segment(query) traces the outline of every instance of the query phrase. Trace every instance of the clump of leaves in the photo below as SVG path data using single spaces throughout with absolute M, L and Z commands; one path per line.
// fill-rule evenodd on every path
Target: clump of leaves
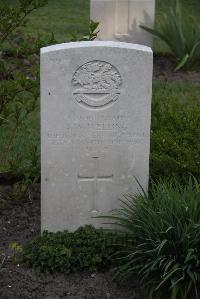
M 200 294 L 200 184 L 194 179 L 190 178 L 189 183 L 184 188 L 176 181 L 167 181 L 154 184 L 147 195 L 141 188 L 139 195 L 133 194 L 126 195 L 121 202 L 121 208 L 117 210 L 111 215 L 106 217 L 113 223 L 124 229 L 124 233 L 129 234 L 129 238 L 132 242 L 127 243 L 126 247 L 121 247 L 117 254 L 120 264 L 117 268 L 116 275 L 120 278 L 125 278 L 132 276 L 139 275 L 140 279 L 146 290 L 146 298 L 151 299 L 162 298 L 180 299 L 199 298 Z
M 54 233 L 45 232 L 40 236 L 37 237 L 23 248 L 22 254 L 20 252 L 19 259 L 25 264 L 37 270 L 44 272 L 63 272 L 67 273 L 76 270 L 91 269 L 89 270 L 102 269 L 110 265 L 111 261 L 111 257 L 110 257 L 114 250 L 112 244 L 109 240 L 113 237 L 115 241 L 115 236 L 111 233 L 107 232 L 102 229 L 97 229 L 87 224 L 85 227 L 81 227 L 74 232 L 70 232 L 66 231 Z
M 23 250 L 22 246 L 15 242 L 10 244 L 9 243 L 9 247 L 12 251 L 12 255 L 13 261 L 17 262 L 18 258 L 18 255 L 23 252 Z
M 90 20 L 88 32 L 85 36 L 79 38 L 77 34 L 73 33 L 72 35 L 71 33 L 71 37 L 70 41 L 74 42 L 77 41 L 92 41 L 96 39 L 99 32 L 98 28 L 99 24 L 99 22 L 95 22 L 92 20 Z
M 23 174 L 23 182 L 16 186 L 17 194 L 23 196 L 26 190 L 29 190 L 30 180 L 33 182 L 39 175 L 39 158 L 38 151 L 39 137 L 39 126 L 37 122 L 37 116 L 39 104 L 39 48 L 44 45 L 54 43 L 54 35 L 42 40 L 41 35 L 36 38 L 30 37 L 25 37 L 20 30 L 21 26 L 24 26 L 27 20 L 27 16 L 33 11 L 45 5 L 49 1 L 45 0 L 18 0 L 15 5 L 3 3 L 0 4 L 0 48 L 3 44 L 0 60 L 0 147 L 0 171 L 5 173 L 10 172 L 20 176 Z M 28 148 L 29 146 L 29 150 L 24 150 Z
M 161 20 L 159 25 L 159 29 L 157 30 L 144 26 L 139 26 L 143 29 L 150 33 L 159 38 L 166 43 L 177 60 L 177 65 L 175 70 L 178 70 L 184 67 L 189 68 L 200 64 L 200 28 L 199 24 L 195 23 L 193 19 L 188 16 L 183 14 L 183 5 L 180 0 L 171 1 L 172 3 L 168 13 L 163 12 Z
M 20 26 L 24 26 L 25 25 L 27 16 L 33 11 L 47 4 L 48 0 L 18 0 L 17 5 L 13 6 L 6 3 L 5 2 L 0 4 L 0 47 L 4 41 Z

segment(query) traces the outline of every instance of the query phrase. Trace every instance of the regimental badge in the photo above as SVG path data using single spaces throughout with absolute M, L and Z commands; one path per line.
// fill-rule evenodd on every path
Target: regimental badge
M 107 108 L 114 104 L 119 98 L 120 94 L 120 87 L 122 83 L 121 76 L 119 72 L 114 66 L 109 63 L 102 61 L 92 61 L 87 63 L 86 63 L 77 69 L 72 78 L 73 92 L 74 97 L 76 100 L 82 107 L 90 109 L 100 109 Z

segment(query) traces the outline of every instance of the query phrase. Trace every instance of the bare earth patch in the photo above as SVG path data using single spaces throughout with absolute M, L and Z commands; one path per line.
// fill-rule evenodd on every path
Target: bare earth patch
M 16 242 L 23 244 L 40 232 L 40 199 L 38 195 L 32 202 L 26 202 L 22 204 L 9 207 L 0 211 L 0 262 L 5 256 L 6 258 L 3 267 L 3 271 L 0 271 L 0 299 L 18 299 L 35 298 L 39 299 L 44 298 L 52 299 L 63 298 L 75 298 L 79 299 L 83 298 L 87 299 L 98 298 L 113 298 L 124 299 L 128 298 L 133 299 L 141 299 L 142 297 L 136 283 L 133 280 L 122 284 L 122 283 L 113 282 L 111 272 L 85 272 L 73 273 L 68 275 L 58 273 L 53 275 L 49 274 L 39 274 L 20 265 L 15 265 L 9 257 L 10 253 L 9 244 Z
M 174 70 L 176 66 L 174 59 L 172 57 L 154 56 L 154 71 L 153 75 L 154 79 L 157 79 L 169 81 L 182 81 L 194 83 L 200 83 L 200 70 L 194 69 L 196 70 L 191 71 L 181 70 L 175 72 Z

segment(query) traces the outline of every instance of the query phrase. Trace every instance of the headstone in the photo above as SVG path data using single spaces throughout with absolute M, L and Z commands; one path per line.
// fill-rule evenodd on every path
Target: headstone
M 94 21 L 100 22 L 99 28 L 100 30 L 98 37 L 99 40 L 110 40 L 115 41 L 128 42 L 150 46 L 152 46 L 152 36 L 138 26 L 143 25 L 153 28 L 154 26 L 155 0 L 90 0 L 90 18 Z
M 151 103 L 152 67 L 152 51 L 149 47 L 117 42 L 102 42 L 101 41 L 69 43 L 41 48 L 41 126 L 42 164 L 42 230 L 55 231 L 67 229 L 72 231 L 86 224 L 91 224 L 97 227 L 101 226 L 102 221 L 95 216 L 109 213 L 113 209 L 117 208 L 119 204 L 119 199 L 124 193 L 137 191 L 138 187 L 134 177 L 138 179 L 142 186 L 146 189 L 148 184 Z

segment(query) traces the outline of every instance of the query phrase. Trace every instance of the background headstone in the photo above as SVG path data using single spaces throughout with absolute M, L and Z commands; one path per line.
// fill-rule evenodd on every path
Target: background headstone
M 65 229 L 74 230 L 80 226 L 91 223 L 97 227 L 101 225 L 102 220 L 91 217 L 101 214 L 107 214 L 119 204 L 118 200 L 121 195 L 131 191 L 136 192 L 138 187 L 134 175 L 146 190 L 148 184 L 150 133 L 152 72 L 152 51 L 149 47 L 117 42 L 78 42 L 52 46 L 41 49 L 41 132 L 42 160 L 42 230 L 56 231 Z
M 152 46 L 152 36 L 148 33 L 139 27 L 139 25 L 144 25 L 153 28 L 154 26 L 155 4 L 155 0 L 90 0 L 90 18 L 94 21 L 100 22 L 98 38 L 100 40 L 110 40 L 115 41 L 128 42 L 150 46 Z

